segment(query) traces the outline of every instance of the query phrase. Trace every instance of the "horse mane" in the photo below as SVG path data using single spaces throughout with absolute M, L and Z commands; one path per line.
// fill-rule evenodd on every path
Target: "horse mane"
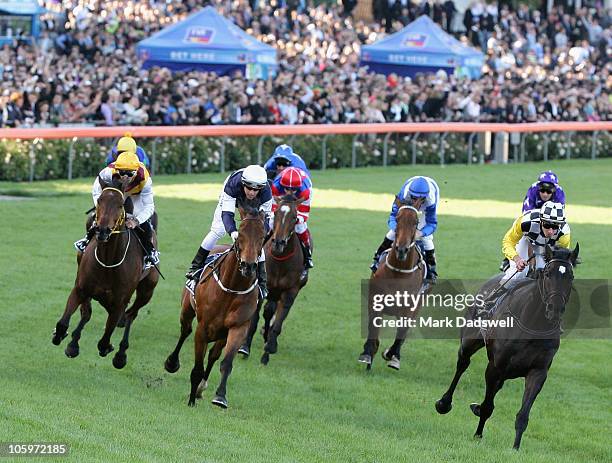
M 237 207 L 244 213 L 245 217 L 254 217 L 259 215 L 259 203 L 255 200 L 250 200 L 245 198 L 237 201 Z

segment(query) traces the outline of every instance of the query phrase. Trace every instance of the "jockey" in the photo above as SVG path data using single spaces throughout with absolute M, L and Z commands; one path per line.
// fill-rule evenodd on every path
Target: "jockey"
M 558 182 L 558 177 L 551 171 L 545 171 L 539 176 L 537 181 L 531 185 L 527 192 L 523 203 L 522 210 L 523 213 L 535 209 L 540 210 L 543 204 L 548 201 L 559 203 L 565 205 L 565 194 Z
M 237 201 L 244 200 L 255 201 L 259 209 L 270 215 L 273 201 L 271 190 L 267 180 L 266 171 L 259 165 L 249 165 L 230 174 L 224 182 L 222 191 L 219 197 L 219 201 L 215 211 L 210 231 L 204 238 L 196 254 L 186 275 L 187 279 L 194 279 L 197 271 L 203 267 L 206 259 L 218 240 L 228 233 L 234 242 L 238 236 L 238 230 L 234 218 Z M 257 276 L 265 298 L 266 288 L 265 255 L 262 249 L 257 268 Z
M 150 160 L 144 149 L 136 144 L 135 140 L 131 137 L 131 133 L 128 132 L 121 138 L 119 140 L 108 155 L 105 162 L 107 166 L 112 163 L 115 162 L 119 154 L 126 151 L 134 152 L 138 157 L 140 162 L 148 169 L 150 169 Z
M 565 194 L 558 182 L 558 177 L 553 171 L 545 171 L 539 175 L 538 180 L 529 187 L 522 205 L 522 212 L 525 213 L 532 210 L 540 210 L 543 204 L 547 201 L 558 203 L 565 205 Z M 504 258 L 500 266 L 500 270 L 504 272 L 508 269 L 510 264 L 508 259 Z
M 424 259 L 427 266 L 427 274 L 426 281 L 433 284 L 437 278 L 435 254 L 433 235 L 437 228 L 437 205 L 439 201 L 439 187 L 432 178 L 421 176 L 410 177 L 405 183 L 396 197 L 402 202 L 409 202 L 420 212 L 425 212 L 420 215 L 416 237 L 424 252 Z M 373 272 L 377 271 L 380 255 L 391 246 L 395 238 L 396 218 L 399 207 L 394 201 L 388 221 L 389 230 L 374 256 L 373 261 L 370 267 Z
M 296 167 L 302 170 L 306 174 L 308 178 L 312 177 L 303 159 L 298 154 L 294 153 L 292 149 L 289 145 L 284 144 L 276 147 L 273 155 L 264 165 L 264 169 L 266 170 L 269 179 L 273 179 L 282 172 L 282 170 L 288 167 Z
M 566 248 L 570 247 L 570 228 L 566 221 L 563 204 L 547 201 L 542 206 L 540 210 L 528 211 L 516 219 L 505 235 L 502 242 L 502 250 L 505 256 L 510 262 L 510 266 L 501 281 L 504 282 L 512 278 L 513 281 L 526 277 L 529 268 L 528 263 L 529 244 L 532 245 L 535 258 L 535 268 L 539 269 L 545 266 L 544 257 L 545 245 L 556 245 Z
M 139 227 L 143 234 L 143 245 L 145 249 L 145 267 L 159 264 L 159 253 L 155 248 L 152 241 L 153 235 L 153 229 L 150 220 L 154 212 L 154 203 L 152 181 L 146 168 L 139 160 L 135 152 L 125 151 L 118 156 L 116 161 L 112 163 L 100 172 L 93 183 L 92 192 L 94 207 L 102 192 L 101 180 L 109 184 L 117 180 L 129 180 L 125 189 L 126 199 L 130 197 L 133 207 L 133 214 L 127 214 L 126 227 L 132 229 Z M 96 229 L 92 226 L 87 233 L 86 237 L 74 243 L 76 250 L 84 252 Z
M 288 194 L 292 194 L 298 199 L 304 199 L 304 202 L 298 205 L 297 210 L 297 222 L 295 226 L 295 231 L 303 248 L 304 258 L 305 270 L 315 267 L 312 261 L 312 247 L 310 235 L 307 225 L 307 221 L 309 217 L 312 189 L 312 183 L 307 174 L 303 170 L 296 167 L 288 167 L 281 172 L 273 181 L 271 187 L 273 196 L 283 196 Z M 275 202 L 272 206 L 273 213 L 277 209 L 278 205 Z

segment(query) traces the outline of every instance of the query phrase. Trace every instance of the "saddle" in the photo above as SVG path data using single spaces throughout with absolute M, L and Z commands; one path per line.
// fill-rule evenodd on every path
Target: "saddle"
M 200 280 L 203 273 L 206 269 L 214 265 L 215 262 L 222 256 L 228 253 L 231 250 L 229 249 L 221 253 L 211 254 L 205 259 L 204 266 L 196 271 L 193 279 L 187 279 L 185 284 L 185 288 L 189 291 L 191 295 L 195 297 L 195 289 Z

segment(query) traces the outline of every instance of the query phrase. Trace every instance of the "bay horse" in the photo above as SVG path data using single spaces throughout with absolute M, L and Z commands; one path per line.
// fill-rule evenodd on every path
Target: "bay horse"
M 391 247 L 376 271 L 371 277 L 369 286 L 368 317 L 368 333 L 363 352 L 357 360 L 361 363 L 366 364 L 367 370 L 371 369 L 374 357 L 379 347 L 379 329 L 374 322 L 374 318 L 385 314 L 400 317 L 412 317 L 417 313 L 406 307 L 394 310 L 384 309 L 380 312 L 373 310 L 371 293 L 374 287 L 391 285 L 396 290 L 400 289 L 407 294 L 417 295 L 421 290 L 426 270 L 425 264 L 416 242 L 416 234 L 418 222 L 418 212 L 411 201 L 401 201 L 396 197 L 396 203 L 399 207 L 397 217 L 396 235 Z M 397 328 L 395 340 L 391 347 L 385 350 L 382 355 L 389 367 L 396 370 L 400 370 L 400 351 L 406 337 L 409 328 L 405 326 Z
M 545 267 L 536 273 L 536 278 L 521 282 L 511 289 L 499 303 L 493 320 L 512 319 L 515 326 L 490 328 L 484 338 L 479 328 L 469 327 L 462 328 L 456 371 L 449 388 L 435 406 L 439 414 L 446 414 L 451 410 L 454 391 L 462 375 L 469 366 L 471 355 L 486 346 L 489 361 L 485 373 L 486 387 L 485 398 L 481 404 L 471 403 L 471 410 L 480 419 L 474 436 L 481 439 L 486 421 L 493 413 L 495 396 L 506 380 L 525 376 L 525 387 L 521 407 L 516 416 L 514 449 L 519 450 L 523 433 L 526 429 L 531 408 L 543 386 L 555 355 L 560 345 L 560 328 L 562 315 L 569 298 L 574 276 L 573 269 L 577 263 L 579 248 L 577 243 L 574 250 L 545 247 Z M 499 275 L 486 283 L 480 290 L 481 294 L 488 292 L 500 281 Z M 472 306 L 467 317 L 472 320 L 481 317 L 476 307 Z
M 261 363 L 267 365 L 269 361 L 269 355 L 277 352 L 278 344 L 277 340 L 282 330 L 282 326 L 299 292 L 306 284 L 308 280 L 307 272 L 303 279 L 304 257 L 301 244 L 295 230 L 295 225 L 297 221 L 297 208 L 304 200 L 291 195 L 282 196 L 274 198 L 278 206 L 274 214 L 274 225 L 271 238 L 265 246 L 268 296 L 264 311 L 264 325 L 263 329 L 264 347 L 264 352 L 261 358 Z M 249 357 L 252 340 L 257 328 L 259 317 L 259 309 L 254 315 L 245 341 L 238 351 L 246 357 Z
M 209 375 L 225 346 L 225 355 L 220 366 L 222 378 L 211 403 L 227 409 L 226 388 L 228 378 L 232 370 L 234 357 L 239 347 L 244 340 L 252 317 L 258 302 L 258 283 L 256 275 L 257 263 L 263 247 L 265 235 L 265 214 L 252 207 L 242 204 L 237 206 L 242 219 L 234 245 L 213 264 L 204 270 L 195 288 L 195 297 L 184 288 L 182 293 L 180 318 L 181 328 L 180 337 L 174 350 L 166 359 L 164 366 L 169 373 L 175 373 L 180 368 L 179 355 L 182 345 L 191 332 L 193 319 L 197 316 L 197 324 L 195 336 L 195 360 L 191 375 L 191 390 L 188 402 L 188 406 L 195 406 L 196 398 L 201 398 L 202 391 L 206 388 Z M 207 346 L 210 342 L 214 343 L 209 352 L 207 366 L 204 371 L 204 360 Z M 217 252 L 222 247 L 216 247 L 212 252 Z
M 144 251 L 135 230 L 125 227 L 126 212 L 124 207 L 126 182 L 117 182 L 110 185 L 101 181 L 102 193 L 98 199 L 95 211 L 95 234 L 85 251 L 77 256 L 78 267 L 74 286 L 68 298 L 64 313 L 56 325 L 52 340 L 53 344 L 58 345 L 66 337 L 70 319 L 78 307 L 81 306 L 81 318 L 65 351 L 68 357 L 73 358 L 79 355 L 79 342 L 82 330 L 92 316 L 91 299 L 98 301 L 105 309 L 108 315 L 104 333 L 98 344 L 99 355 L 104 357 L 115 349 L 110 342 L 112 334 L 121 316 L 125 313 L 126 324 L 119 350 L 115 355 L 112 362 L 115 368 L 120 369 L 126 365 L 130 328 L 140 309 L 150 301 L 159 278 L 158 272 L 154 269 L 149 269 L 143 272 Z M 134 291 L 136 297 L 130 308 L 126 310 Z M 156 243 L 156 237 L 154 233 L 153 238 Z

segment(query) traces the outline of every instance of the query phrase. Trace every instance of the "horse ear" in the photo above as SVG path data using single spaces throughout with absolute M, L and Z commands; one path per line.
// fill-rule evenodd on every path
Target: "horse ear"
M 553 257 L 553 253 L 554 255 L 553 249 L 547 244 L 545 247 L 545 261 L 550 261 Z
M 573 266 L 577 265 L 579 262 L 578 258 L 579 254 L 579 243 L 577 242 L 575 247 L 571 254 L 570 259 L 571 262 Z

